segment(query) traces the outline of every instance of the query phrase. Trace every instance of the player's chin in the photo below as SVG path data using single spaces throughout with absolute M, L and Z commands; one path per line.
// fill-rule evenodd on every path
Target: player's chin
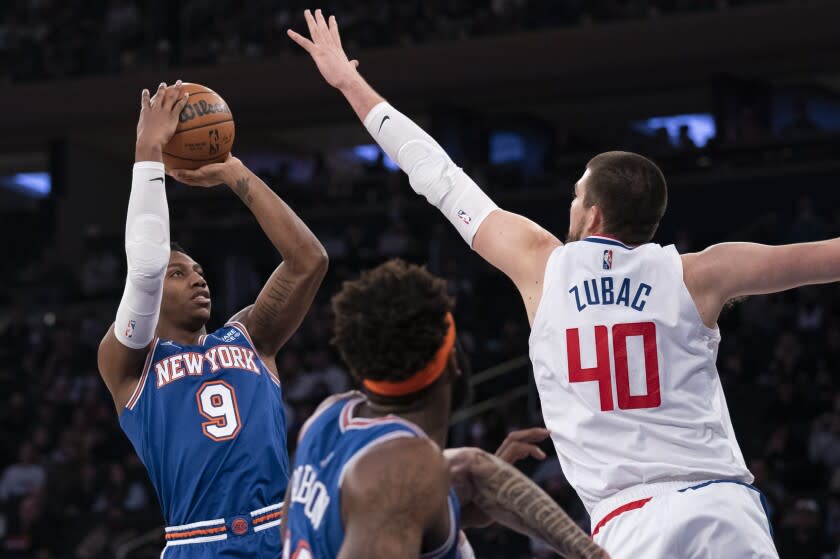
M 200 305 L 194 305 L 191 310 L 190 314 L 196 321 L 200 321 L 203 323 L 208 321 L 210 317 L 211 313 L 211 305 L 208 301 L 208 303 Z

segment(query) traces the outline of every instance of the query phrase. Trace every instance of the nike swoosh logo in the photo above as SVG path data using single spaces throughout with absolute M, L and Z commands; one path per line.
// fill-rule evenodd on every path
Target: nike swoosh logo
M 164 178 L 162 177 L 156 177 L 148 180 L 150 181 L 149 182 L 159 181 L 163 183 L 164 182 Z
M 334 451 L 327 456 L 324 460 L 320 461 L 320 467 L 323 468 L 331 461 L 334 455 Z
M 378 132 L 381 132 L 381 129 L 384 124 L 386 120 L 390 119 L 390 116 L 386 115 L 382 120 L 380 124 L 380 126 Z

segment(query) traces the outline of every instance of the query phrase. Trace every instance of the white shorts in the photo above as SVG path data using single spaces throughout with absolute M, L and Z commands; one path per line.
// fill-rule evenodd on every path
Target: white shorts
M 746 483 L 724 480 L 703 482 L 685 482 L 680 489 L 669 484 L 653 484 L 622 491 L 620 495 L 636 497 L 618 505 L 613 497 L 605 508 L 600 503 L 593 511 L 593 539 L 610 553 L 612 559 L 778 559 L 761 493 Z

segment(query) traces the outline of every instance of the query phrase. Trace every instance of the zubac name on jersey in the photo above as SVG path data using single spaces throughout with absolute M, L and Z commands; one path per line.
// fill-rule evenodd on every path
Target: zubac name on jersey
M 640 312 L 644 310 L 646 303 L 646 298 L 653 292 L 653 287 L 643 282 L 634 286 L 631 279 L 626 277 L 621 279 L 608 276 L 597 278 L 586 279 L 579 285 L 575 285 L 567 291 L 573 296 L 578 312 L 583 311 L 587 306 L 604 305 L 622 305 Z

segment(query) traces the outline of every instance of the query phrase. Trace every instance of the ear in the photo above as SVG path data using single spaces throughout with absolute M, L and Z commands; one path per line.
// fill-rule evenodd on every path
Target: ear
M 592 234 L 604 233 L 603 229 L 604 223 L 603 214 L 599 206 L 594 205 L 587 209 L 585 233 Z

